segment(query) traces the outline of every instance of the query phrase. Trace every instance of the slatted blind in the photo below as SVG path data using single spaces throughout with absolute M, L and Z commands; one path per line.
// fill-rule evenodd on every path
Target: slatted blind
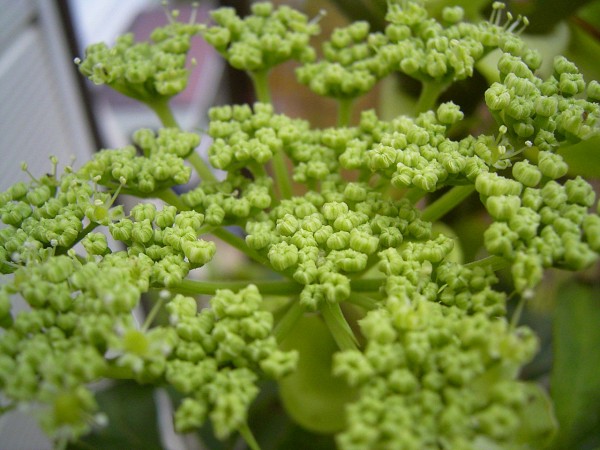
M 83 112 L 81 100 L 74 80 L 76 75 L 70 66 L 74 63 L 67 51 L 62 29 L 53 0 L 34 0 L 22 1 L 0 0 L 0 91 L 0 190 L 4 190 L 14 182 L 28 178 L 19 168 L 22 161 L 26 162 L 34 176 L 50 171 L 51 166 L 48 155 L 56 155 L 63 166 L 70 163 L 74 156 L 80 163 L 88 158 L 93 147 L 90 131 Z
M 20 170 L 20 162 L 26 162 L 32 174 L 39 176 L 51 169 L 49 154 L 58 156 L 61 167 L 70 163 L 73 156 L 81 163 L 88 159 L 93 149 L 92 139 L 75 80 L 76 75 L 72 69 L 72 57 L 68 54 L 64 31 L 56 5 L 59 0 L 0 0 L 0 193 L 18 180 L 27 180 L 28 176 Z M 0 449 L 7 450 L 50 450 L 52 445 L 39 429 L 32 415 L 16 411 L 0 417 Z

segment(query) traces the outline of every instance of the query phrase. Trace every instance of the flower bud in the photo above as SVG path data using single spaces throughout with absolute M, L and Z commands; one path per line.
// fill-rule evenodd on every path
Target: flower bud
M 525 186 L 530 187 L 534 187 L 538 185 L 542 178 L 542 174 L 538 167 L 531 164 L 526 160 L 522 160 L 515 163 L 512 169 L 512 173 L 514 178 Z

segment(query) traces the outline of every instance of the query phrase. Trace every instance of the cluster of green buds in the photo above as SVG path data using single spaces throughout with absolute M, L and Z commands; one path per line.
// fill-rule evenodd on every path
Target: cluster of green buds
M 558 56 L 554 59 L 552 75 L 544 81 L 532 72 L 538 67 L 529 65 L 524 52 L 525 47 L 522 41 L 513 41 L 507 48 L 497 64 L 501 80 L 493 84 L 485 93 L 485 102 L 499 125 L 505 126 L 516 148 L 534 146 L 541 152 L 555 152 L 562 145 L 575 143 L 600 135 L 600 107 L 598 103 L 600 92 L 596 80 L 586 84 L 583 76 L 575 65 L 562 56 Z M 567 170 L 563 172 L 543 174 L 552 178 L 564 176 Z
M 65 172 L 59 179 L 54 172 L 39 179 L 33 179 L 29 183 L 19 182 L 0 195 L 0 216 L 4 224 L 9 225 L 0 231 L 0 269 L 2 273 L 12 273 L 20 266 L 43 261 L 56 254 L 63 254 L 100 224 L 105 225 L 123 215 L 122 207 L 114 204 L 116 195 L 98 190 L 98 186 L 88 179 L 79 177 L 68 166 Z M 103 250 L 97 250 L 100 255 Z
M 512 171 L 515 179 L 509 179 L 495 173 L 482 173 L 476 178 L 475 186 L 494 221 L 484 234 L 486 247 L 490 253 L 504 258 L 512 262 L 512 272 L 517 292 L 531 291 L 541 280 L 544 268 L 557 267 L 572 270 L 583 270 L 597 261 L 600 250 L 598 236 L 600 228 L 600 215 L 588 212 L 595 202 L 595 193 L 591 185 L 580 177 L 568 180 L 562 185 L 553 180 L 547 180 L 541 187 L 537 186 L 542 178 L 542 173 L 538 167 L 524 160 L 516 163 Z
M 243 434 L 247 424 L 247 410 L 258 393 L 258 373 L 277 380 L 295 369 L 298 357 L 297 351 L 281 351 L 271 332 L 273 325 L 273 315 L 261 308 L 262 298 L 256 286 L 250 285 L 237 293 L 227 290 L 219 290 L 210 302 L 211 308 L 198 311 L 195 298 L 178 295 L 166 305 L 170 320 L 179 338 L 174 350 L 175 358 L 167 363 L 166 380 L 185 396 L 175 414 L 175 426 L 178 431 L 185 432 L 197 429 L 210 417 L 216 437 L 224 439 L 237 430 Z
M 324 59 L 317 62 L 305 64 L 297 69 L 296 74 L 299 82 L 308 86 L 311 90 L 319 95 L 331 97 L 340 100 L 351 100 L 363 95 L 371 90 L 377 82 L 389 73 L 386 56 L 378 51 L 385 39 L 381 33 L 369 33 L 370 26 L 368 22 L 358 21 L 344 27 L 334 29 L 330 39 L 323 44 L 323 51 Z
M 314 368 L 310 329 L 327 345 L 326 369 L 313 379 L 346 386 L 335 423 L 312 428 L 338 433 L 335 440 L 342 450 L 454 448 L 464 449 L 541 447 L 554 425 L 545 394 L 538 386 L 519 380 L 519 370 L 531 360 L 539 345 L 531 330 L 507 319 L 507 292 L 497 286 L 496 265 L 510 265 L 515 292 L 528 299 L 548 267 L 584 270 L 600 256 L 600 216 L 594 188 L 581 177 L 570 176 L 565 147 L 598 136 L 600 83 L 586 83 L 575 64 L 559 56 L 547 81 L 536 76 L 542 59 L 518 37 L 527 19 L 502 19 L 503 5 L 495 1 L 490 21 L 467 23 L 460 7 L 445 7 L 436 20 L 420 1 L 389 0 L 384 31 L 374 32 L 362 21 L 335 30 L 323 46 L 323 60 L 315 63 L 316 53 L 308 43 L 320 26 L 292 8 L 255 1 L 248 17 L 240 18 L 232 7 L 212 12 L 213 26 L 173 22 L 151 34 L 153 43 L 134 43 L 131 34 L 119 39 L 113 48 L 97 43 L 78 64 L 82 74 L 146 104 L 155 111 L 166 128 L 137 130 L 129 147 L 102 150 L 76 171 L 68 167 L 60 177 L 53 173 L 27 183 L 17 183 L 0 195 L 0 273 L 11 274 L 0 287 L 0 387 L 7 409 L 41 404 L 41 426 L 62 445 L 105 423 L 90 386 L 100 379 L 126 379 L 158 385 L 169 384 L 182 394 L 173 421 L 178 432 L 194 431 L 209 421 L 218 440 L 239 432 L 253 450 L 259 448 L 248 426 L 248 411 L 263 379 L 280 380 L 281 399 L 291 418 L 309 429 L 315 422 L 292 410 L 299 379 L 310 390 L 303 377 Z M 193 35 L 200 34 L 235 67 L 251 74 L 260 101 L 254 105 L 218 106 L 209 111 L 209 168 L 195 151 L 200 136 L 179 130 L 167 104 L 187 83 L 186 55 Z M 341 105 L 338 127 L 315 129 L 306 121 L 275 112 L 266 83 L 270 69 L 289 60 L 299 60 L 298 79 L 317 93 L 335 98 Z M 467 125 L 460 107 L 451 102 L 437 104 L 438 95 L 452 83 L 472 76 L 475 64 L 496 47 L 500 49 L 499 80 L 485 92 L 485 102 L 499 128 L 464 137 L 456 125 Z M 363 111 L 356 126 L 350 124 L 350 104 L 391 72 L 403 72 L 424 85 L 413 114 L 382 121 L 373 110 Z M 483 240 L 489 257 L 463 264 L 459 239 L 434 224 L 475 190 L 491 219 Z M 208 233 L 240 251 L 258 265 L 240 273 L 244 280 L 195 279 L 193 271 L 213 261 L 217 246 Z M 163 204 L 144 200 L 127 210 L 115 204 L 119 193 L 162 200 Z M 152 308 L 141 325 L 134 313 L 146 293 Z M 193 167 L 201 179 L 196 187 L 177 187 L 190 181 Z M 201 308 L 194 295 L 212 295 L 208 307 Z M 27 306 L 18 313 L 14 303 L 20 297 Z M 212 167 L 227 172 L 218 180 Z
M 528 414 L 543 412 L 543 395 L 537 386 L 517 380 L 518 369 L 532 358 L 537 348 L 537 340 L 530 330 L 524 327 L 515 329 L 502 318 L 505 296 L 490 289 L 496 279 L 490 271 L 480 267 L 470 268 L 451 262 L 436 263 L 448 255 L 452 247 L 446 237 L 439 235 L 437 239 L 413 243 L 402 250 L 391 248 L 382 252 L 379 269 L 387 275 L 385 307 L 370 311 L 359 323 L 362 334 L 367 340 L 364 350 L 347 350 L 334 355 L 333 371 L 359 390 L 359 398 L 347 407 L 347 429 L 337 436 L 337 443 L 345 449 L 395 448 L 420 449 L 437 447 L 440 443 L 449 448 L 475 449 L 485 445 L 495 445 L 511 449 L 523 442 L 531 443 L 543 438 L 548 429 L 533 427 L 527 419 Z M 546 416 L 541 422 L 547 425 L 552 422 Z
M 281 6 L 274 8 L 270 2 L 257 2 L 251 5 L 251 15 L 241 19 L 232 7 L 223 7 L 213 11 L 211 15 L 216 25 L 208 27 L 203 31 L 203 36 L 234 68 L 247 71 L 254 81 L 260 101 L 269 101 L 267 82 L 268 73 L 273 67 L 290 60 L 306 62 L 314 60 L 315 52 L 309 44 L 311 36 L 318 34 L 320 29 L 316 21 L 309 21 L 307 16 L 287 6 Z
M 311 191 L 303 196 L 283 201 L 267 214 L 248 223 L 246 241 L 249 247 L 266 255 L 274 270 L 292 276 L 294 280 L 304 286 L 299 302 L 308 309 L 317 309 L 323 302 L 338 303 L 348 299 L 351 293 L 351 279 L 365 272 L 377 262 L 377 252 L 387 248 L 395 248 L 405 241 L 427 239 L 431 233 L 431 225 L 419 219 L 418 211 L 407 201 L 386 201 L 380 193 L 370 191 L 367 184 L 358 182 L 346 183 L 326 182 L 320 193 Z
M 81 73 L 98 85 L 105 84 L 127 96 L 150 105 L 165 103 L 173 96 L 184 90 L 188 81 L 189 71 L 186 67 L 186 56 L 191 44 L 192 37 L 200 32 L 204 27 L 198 24 L 181 22 L 173 20 L 168 25 L 155 29 L 151 36 L 152 43 L 135 43 L 133 33 L 125 34 L 117 39 L 115 45 L 111 48 L 104 43 L 93 44 L 86 49 L 86 54 L 83 60 L 76 60 Z
M 137 150 L 133 145 L 118 149 L 106 149 L 99 152 L 79 170 L 78 176 L 91 178 L 99 184 L 113 189 L 117 186 L 122 186 L 122 192 L 135 194 L 141 196 L 150 196 L 173 186 L 187 183 L 191 175 L 191 168 L 185 165 L 184 161 L 194 150 L 200 142 L 199 136 L 193 133 L 186 133 L 174 128 L 165 128 L 160 130 L 156 136 L 151 130 L 145 129 L 138 130 L 134 136 L 134 141 L 142 151 L 144 155 L 139 155 Z
M 144 255 L 154 262 L 152 269 L 151 284 L 156 287 L 166 287 L 177 286 L 188 274 L 189 270 L 203 266 L 211 260 L 216 251 L 216 246 L 213 241 L 208 241 L 198 238 L 202 231 L 205 216 L 195 211 L 179 211 L 173 206 L 167 206 L 158 212 L 154 204 L 139 203 L 131 211 L 130 217 L 125 217 L 110 224 L 109 230 L 113 238 L 126 244 L 128 254 L 132 256 L 139 256 Z
M 60 440 L 75 439 L 103 422 L 102 416 L 97 414 L 97 404 L 87 384 L 126 368 L 120 361 L 109 358 L 107 351 L 117 347 L 135 325 L 131 312 L 139 302 L 141 293 L 148 289 L 151 267 L 150 259 L 130 257 L 123 251 L 107 255 L 98 261 L 83 261 L 73 254 L 53 256 L 42 262 L 33 262 L 18 269 L 14 274 L 13 282 L 2 286 L 0 315 L 4 330 L 0 338 L 0 386 L 10 406 L 42 404 L 41 424 L 48 434 Z M 12 316 L 10 310 L 13 296 L 20 296 L 29 307 Z M 149 365 L 138 364 L 136 374 L 145 379 Z M 150 355 L 155 367 L 160 357 L 164 366 L 164 353 L 154 352 Z

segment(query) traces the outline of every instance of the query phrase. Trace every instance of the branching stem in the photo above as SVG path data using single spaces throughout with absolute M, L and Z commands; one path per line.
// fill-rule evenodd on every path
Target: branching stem
M 415 107 L 415 116 L 421 113 L 434 109 L 436 103 L 440 95 L 445 91 L 449 84 L 444 82 L 427 81 L 422 82 L 422 89 L 419 98 Z
M 422 213 L 421 218 L 426 221 L 434 222 L 438 220 L 466 199 L 474 190 L 474 185 L 465 185 L 463 186 L 456 186 L 451 189 L 424 209 Z
M 341 350 L 354 350 L 358 348 L 358 342 L 351 328 L 345 318 L 338 303 L 323 302 L 320 310 L 323 318 L 336 343 Z
M 297 298 L 292 299 L 289 307 L 280 319 L 273 330 L 273 334 L 278 342 L 281 343 L 287 336 L 297 323 L 298 321 L 306 311 L 306 308 L 299 302 Z

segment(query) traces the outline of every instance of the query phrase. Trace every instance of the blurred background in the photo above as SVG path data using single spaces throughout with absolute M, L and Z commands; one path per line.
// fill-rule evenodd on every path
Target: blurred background
M 164 8 L 159 0 L 0 0 L 0 191 L 29 176 L 18 167 L 23 160 L 33 175 L 50 171 L 49 155 L 57 155 L 61 167 L 80 164 L 99 148 L 115 148 L 127 144 L 133 131 L 141 127 L 159 128 L 159 123 L 150 110 L 102 86 L 94 86 L 78 74 L 73 58 L 83 57 L 86 45 L 101 41 L 111 45 L 117 36 L 132 31 L 138 40 L 147 39 L 152 29 L 167 22 Z M 600 307 L 598 303 L 598 267 L 578 276 L 576 288 L 571 275 L 556 272 L 544 282 L 541 294 L 532 301 L 523 319 L 536 329 L 542 340 L 542 351 L 523 376 L 550 385 L 554 376 L 555 393 L 561 430 L 556 449 L 600 449 L 600 355 Z M 559 53 L 574 61 L 588 80 L 600 80 L 600 0 L 512 0 L 507 10 L 527 15 L 531 22 L 523 37 L 549 61 Z M 189 55 L 197 60 L 187 89 L 171 103 L 183 128 L 201 133 L 207 129 L 207 109 L 216 104 L 253 102 L 250 82 L 244 74 L 228 68 L 217 53 L 198 36 Z M 172 450 L 202 448 L 201 436 L 176 437 L 171 431 L 167 396 L 158 392 L 120 387 L 112 392 L 115 411 L 129 421 L 125 399 L 137 398 L 146 408 L 146 417 L 138 413 L 138 422 L 130 425 L 145 435 L 142 442 L 128 444 L 127 448 L 168 448 Z M 294 80 L 292 62 L 275 69 L 271 75 L 275 109 L 295 117 L 305 117 L 316 127 L 335 125 L 335 102 L 318 98 Z M 323 40 L 336 28 L 352 20 L 369 20 L 372 30 L 383 30 L 386 0 L 280 0 L 273 3 L 288 4 L 315 18 L 322 9 L 328 12 L 321 21 Z M 409 112 L 419 87 L 401 76 L 384 79 L 369 96 L 360 99 L 356 109 L 376 108 L 382 119 Z M 32 421 L 17 413 L 0 417 L 0 448 L 8 450 L 52 448 Z M 456 102 L 468 114 L 476 114 L 485 123 L 486 118 L 481 101 L 488 82 L 484 71 L 466 82 L 458 83 L 443 96 Z M 299 444 L 310 438 L 311 448 L 328 448 L 331 440 L 305 435 L 283 418 L 270 424 L 251 424 L 259 437 L 279 427 L 277 444 L 267 448 L 310 448 Z M 472 256 L 482 247 L 478 235 L 487 227 L 480 209 L 467 205 L 449 220 L 459 234 L 462 226 L 473 238 L 465 253 Z M 470 19 L 489 17 L 491 0 L 431 0 L 426 2 L 433 15 L 450 5 L 462 5 Z M 209 11 L 219 6 L 233 6 L 244 16 L 251 2 L 247 0 L 203 0 L 198 3 L 197 22 L 209 22 Z M 169 9 L 181 9 L 181 20 L 187 20 L 193 8 L 190 2 L 169 1 Z M 269 396 L 259 400 L 257 408 L 271 408 Z M 240 445 L 233 442 L 224 447 L 213 441 L 206 448 L 231 448 Z M 118 448 L 107 442 L 84 448 Z M 211 140 L 204 137 L 199 152 L 205 151 Z M 257 421 L 267 417 L 256 411 Z M 148 425 L 147 418 L 159 426 Z

